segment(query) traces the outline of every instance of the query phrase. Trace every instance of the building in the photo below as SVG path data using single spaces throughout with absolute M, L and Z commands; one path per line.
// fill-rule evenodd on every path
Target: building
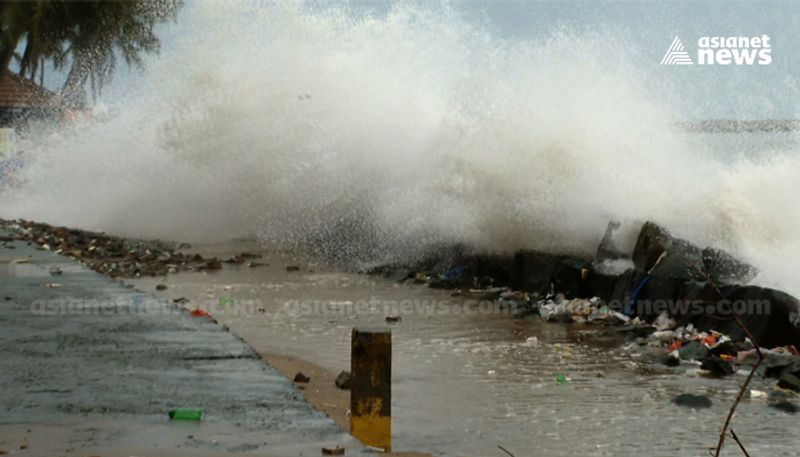
M 58 94 L 48 90 L 6 69 L 5 75 L 0 79 L 0 128 L 11 128 L 22 129 L 29 120 L 43 120 L 60 118 L 64 112 L 64 105 Z

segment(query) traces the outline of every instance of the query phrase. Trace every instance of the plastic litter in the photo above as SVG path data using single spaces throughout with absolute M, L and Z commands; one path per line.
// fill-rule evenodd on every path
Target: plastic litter
M 204 413 L 202 409 L 196 408 L 177 408 L 172 410 L 168 414 L 170 419 L 178 421 L 200 421 L 204 418 Z
M 211 315 L 207 311 L 197 308 L 191 311 L 191 316 L 196 317 L 210 317 Z

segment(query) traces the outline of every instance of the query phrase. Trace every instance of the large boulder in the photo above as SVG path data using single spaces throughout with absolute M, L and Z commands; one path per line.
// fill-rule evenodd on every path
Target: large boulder
M 703 267 L 702 256 L 702 250 L 687 241 L 673 237 L 666 229 L 651 222 L 646 222 L 641 230 L 632 257 L 636 269 L 647 272 L 652 271 L 660 275 L 678 278 L 694 279 L 702 276 L 697 269 Z
M 510 275 L 510 286 L 515 289 L 544 295 L 550 291 L 551 287 L 557 292 L 562 293 L 568 298 L 583 296 L 590 292 L 587 283 L 591 266 L 591 259 L 587 259 L 567 256 L 527 251 L 521 251 L 516 253 L 513 260 Z
M 753 335 L 757 343 L 765 348 L 800 344 L 800 302 L 795 298 L 781 291 L 754 286 L 725 286 L 718 289 L 710 283 L 687 283 L 670 311 L 671 316 L 681 325 L 693 324 L 696 328 L 706 331 L 714 330 L 730 336 L 736 340 L 742 340 L 747 336 L 733 317 L 733 311 Z M 719 291 L 724 295 L 724 300 L 720 298 Z
M 708 247 L 702 250 L 703 267 L 710 275 L 712 280 L 719 284 L 724 284 L 747 283 L 756 277 L 758 270 L 724 251 Z
M 706 280 L 706 274 L 714 281 L 721 284 L 740 284 L 745 283 L 753 279 L 758 272 L 755 268 L 737 259 L 727 252 L 709 247 L 701 248 L 687 241 L 673 236 L 664 228 L 652 222 L 646 222 L 641 229 L 632 257 L 636 269 L 648 272 L 652 270 L 654 274 L 692 280 Z
M 620 222 L 614 221 L 610 221 L 607 226 L 606 230 L 602 239 L 598 246 L 595 256 L 595 261 L 615 260 L 625 258 L 629 257 L 619 249 L 614 241 L 613 235 L 614 231 L 618 230 L 621 226 Z

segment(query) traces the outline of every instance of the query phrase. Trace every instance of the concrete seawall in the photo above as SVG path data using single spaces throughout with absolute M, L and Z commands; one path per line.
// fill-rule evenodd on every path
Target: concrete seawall
M 0 382 L 4 387 L 0 393 L 0 450 L 40 455 L 87 455 L 102 451 L 104 455 L 130 455 L 138 452 L 159 455 L 210 455 L 253 452 L 262 455 L 318 455 L 322 446 L 345 445 L 349 450 L 360 447 L 327 417 L 311 408 L 280 373 L 263 362 L 252 348 L 221 325 L 205 317 L 193 317 L 173 305 L 128 288 L 118 282 L 91 271 L 76 262 L 17 240 L 0 246 Z M 202 423 L 169 423 L 166 412 L 176 407 L 201 407 L 207 415 Z M 0 230 L 0 236 L 14 236 Z

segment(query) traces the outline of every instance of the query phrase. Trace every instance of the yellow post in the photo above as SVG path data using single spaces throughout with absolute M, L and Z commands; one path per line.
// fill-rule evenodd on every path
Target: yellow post
M 351 434 L 366 445 L 382 448 L 388 453 L 391 448 L 391 331 L 382 329 L 353 329 L 351 344 Z

